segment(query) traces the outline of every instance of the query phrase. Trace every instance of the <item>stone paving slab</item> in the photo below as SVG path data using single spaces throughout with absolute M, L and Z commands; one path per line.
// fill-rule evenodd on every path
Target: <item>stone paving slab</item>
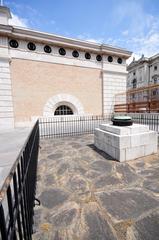
M 131 219 L 135 219 L 142 215 L 143 214 L 148 211 L 156 208 L 156 206 L 159 206 L 159 201 L 154 198 L 150 196 L 141 189 L 137 189 L 133 188 L 135 189 L 128 189 L 116 190 L 111 192 L 107 192 L 97 193 L 97 195 L 99 198 L 101 202 L 101 204 L 106 210 L 114 222 L 126 220 Z
M 129 239 L 131 240 L 138 239 L 151 240 L 149 239 L 158 240 L 159 238 L 159 211 L 157 211 L 141 219 L 136 222 L 130 227 L 128 229 L 127 234 L 129 235 Z
M 37 190 L 37 196 L 41 201 L 41 206 L 35 208 L 35 219 L 33 239 L 36 240 L 129 240 L 157 240 L 159 235 L 158 233 L 159 225 L 158 217 L 159 207 L 159 155 L 157 154 L 135 160 L 128 163 L 119 163 L 103 152 L 95 148 L 93 144 L 93 135 L 83 135 L 81 136 L 42 140 L 40 144 L 41 146 L 39 158 Z

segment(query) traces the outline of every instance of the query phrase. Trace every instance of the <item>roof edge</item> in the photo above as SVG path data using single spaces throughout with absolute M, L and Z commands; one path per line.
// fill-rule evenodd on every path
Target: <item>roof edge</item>
M 90 41 L 77 39 L 71 38 L 66 37 L 54 34 L 47 33 L 30 29 L 26 28 L 22 28 L 9 25 L 8 26 L 4 25 L 0 25 L 0 33 L 2 33 L 1 29 L 2 31 L 3 29 L 3 33 L 7 32 L 8 35 L 14 37 L 14 35 L 18 37 L 28 39 L 26 38 L 31 39 L 39 41 L 53 42 L 56 44 L 63 44 L 69 46 L 82 48 L 89 49 L 100 52 L 105 52 L 117 54 L 124 56 L 125 58 L 129 58 L 131 56 L 132 52 L 120 47 L 115 47 L 111 45 L 96 43 Z

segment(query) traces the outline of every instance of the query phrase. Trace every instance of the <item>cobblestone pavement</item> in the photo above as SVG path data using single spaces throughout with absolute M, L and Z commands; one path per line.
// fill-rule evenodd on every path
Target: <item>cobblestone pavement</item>
M 93 135 L 83 135 L 83 136 L 59 138 L 60 139 L 46 139 L 41 141 L 41 145 L 38 170 L 37 195 L 41 202 L 41 206 L 35 206 L 35 219 L 33 239 L 44 240 L 126 240 L 159 240 L 159 154 L 153 155 L 125 163 L 120 163 L 111 159 L 111 157 L 96 149 L 93 144 Z

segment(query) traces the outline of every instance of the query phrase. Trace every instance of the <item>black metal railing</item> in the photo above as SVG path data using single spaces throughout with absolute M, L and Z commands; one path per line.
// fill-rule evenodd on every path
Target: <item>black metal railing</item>
M 91 115 L 87 116 L 71 116 L 49 117 L 43 117 L 39 119 L 40 137 L 43 138 L 48 138 L 52 137 L 52 138 L 68 136 L 74 136 L 82 134 L 89 134 L 94 133 L 94 129 L 98 127 L 102 123 L 106 123 L 110 122 L 112 115 L 108 115 L 102 116 L 98 116 Z M 117 113 L 113 114 L 114 115 L 128 115 L 132 117 L 134 121 L 134 123 L 149 125 L 150 130 L 153 130 L 158 132 L 159 134 L 159 114 L 145 113 L 140 114 L 138 113 Z
M 149 129 L 152 130 L 157 131 L 159 134 L 159 114 L 157 113 L 125 113 L 121 114 L 123 113 L 118 114 L 120 113 L 114 115 L 124 115 L 131 116 L 134 122 L 135 123 L 147 125 L 149 125 Z
M 98 127 L 101 123 L 106 123 L 110 121 L 111 117 L 110 115 L 102 116 L 90 115 L 88 116 L 64 116 L 52 117 L 44 118 L 44 117 L 39 119 L 40 137 L 43 138 L 51 137 L 56 138 L 56 137 L 73 136 L 83 134 L 87 134 L 94 133 L 94 129 Z
M 38 157 L 39 139 L 39 125 L 38 120 L 32 130 L 20 153 L 3 185 L 0 191 L 0 239 L 5 240 L 19 239 L 30 240 L 32 239 L 33 222 L 33 218 L 35 199 L 36 186 L 37 164 Z

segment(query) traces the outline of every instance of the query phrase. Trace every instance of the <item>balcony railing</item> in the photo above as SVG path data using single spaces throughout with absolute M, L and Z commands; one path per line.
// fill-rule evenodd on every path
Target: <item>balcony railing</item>
M 78 116 L 73 115 L 71 116 L 62 116 L 45 118 L 43 117 L 39 119 L 40 137 L 43 138 L 47 138 L 51 137 L 53 138 L 58 137 L 71 136 L 83 134 L 87 134 L 94 133 L 94 129 L 100 125 L 98 124 L 109 122 L 111 118 L 111 115 L 100 116 L 98 115 Z
M 18 239 L 31 240 L 32 238 L 33 219 L 35 199 L 36 186 L 37 164 L 38 157 L 39 139 L 39 125 L 37 121 L 32 130 L 29 136 L 13 166 L 0 191 L 0 239 L 5 240 Z

